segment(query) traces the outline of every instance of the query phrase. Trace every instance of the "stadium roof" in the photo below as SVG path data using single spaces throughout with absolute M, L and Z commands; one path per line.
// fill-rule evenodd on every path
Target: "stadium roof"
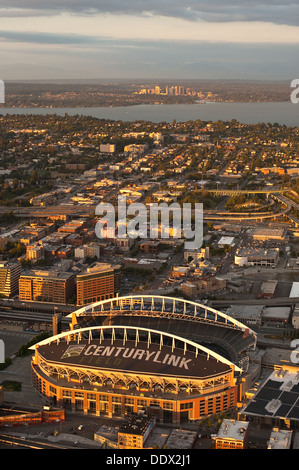
M 140 342 L 136 348 L 133 341 L 128 341 L 124 347 L 122 340 L 115 342 L 113 346 L 109 340 L 104 340 L 100 346 L 98 341 L 93 342 L 88 345 L 87 341 L 78 343 L 73 342 L 68 345 L 67 343 L 52 344 L 41 346 L 38 350 L 39 354 L 47 361 L 59 362 L 65 365 L 71 365 L 75 364 L 84 367 L 126 372 L 159 375 L 164 377 L 168 376 L 186 376 L 199 379 L 216 376 L 223 373 L 232 371 L 229 366 L 220 362 L 213 358 L 208 359 L 203 355 L 196 355 L 191 352 L 185 352 L 177 348 L 172 352 L 170 346 L 163 346 L 160 351 L 159 345 L 153 344 L 148 348 L 146 343 Z
M 137 327 L 115 326 L 100 326 L 88 328 L 84 328 L 62 333 L 46 339 L 30 348 L 37 349 L 39 354 L 48 362 L 59 363 L 65 365 L 75 365 L 81 367 L 114 370 L 133 373 L 141 373 L 168 376 L 189 377 L 198 379 L 217 376 L 235 370 L 240 373 L 241 369 L 217 353 L 184 338 L 155 330 Z

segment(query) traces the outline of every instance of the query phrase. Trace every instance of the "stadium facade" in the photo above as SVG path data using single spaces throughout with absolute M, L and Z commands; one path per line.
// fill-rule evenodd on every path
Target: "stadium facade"
M 81 308 L 70 315 L 70 329 L 47 339 L 32 347 L 35 351 L 32 361 L 33 383 L 40 394 L 57 405 L 100 416 L 124 418 L 127 414 L 143 412 L 156 418 L 157 422 L 179 424 L 187 420 L 196 420 L 231 409 L 237 405 L 247 376 L 250 362 L 247 352 L 256 347 L 256 335 L 251 329 L 223 313 L 201 304 L 170 297 L 136 295 L 105 300 Z

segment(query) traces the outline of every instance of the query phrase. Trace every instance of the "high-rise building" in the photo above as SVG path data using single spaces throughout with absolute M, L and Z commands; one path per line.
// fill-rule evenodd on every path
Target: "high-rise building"
M 115 297 L 119 290 L 120 266 L 112 267 L 111 265 L 104 263 L 95 263 L 87 269 L 86 272 L 77 275 L 77 305 L 83 305 Z
M 75 276 L 73 273 L 52 271 L 31 271 L 22 274 L 19 279 L 19 299 L 26 301 L 38 301 L 58 303 L 64 304 L 75 295 Z
M 18 285 L 19 279 L 21 272 L 21 264 L 19 263 L 6 261 L 2 261 L 0 264 L 0 295 L 6 297 L 10 297 L 18 293 Z

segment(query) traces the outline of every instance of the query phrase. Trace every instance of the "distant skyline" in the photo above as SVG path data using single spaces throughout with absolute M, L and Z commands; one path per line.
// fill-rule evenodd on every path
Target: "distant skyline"
M 95 79 L 110 78 L 161 79 L 165 78 L 182 79 L 232 79 L 291 80 L 299 77 L 298 47 L 299 43 L 299 4 L 288 0 L 237 1 L 207 0 L 196 1 L 160 0 L 141 1 L 137 0 L 87 0 L 83 3 L 76 0 L 53 0 L 49 2 L 33 0 L 2 0 L 0 7 L 0 79 L 6 80 L 49 79 Z

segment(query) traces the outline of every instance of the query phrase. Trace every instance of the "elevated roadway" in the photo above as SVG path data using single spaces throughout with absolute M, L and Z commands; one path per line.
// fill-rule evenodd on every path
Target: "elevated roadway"
M 275 193 L 276 194 L 282 194 L 287 191 L 284 189 L 278 190 L 272 190 L 274 189 L 268 190 L 256 190 L 236 189 L 219 189 L 215 188 L 217 189 L 212 189 L 204 190 L 204 192 L 211 193 L 212 193 L 218 196 L 232 196 L 242 194 L 263 194 L 270 195 Z
M 299 210 L 299 204 L 294 201 L 286 196 L 281 194 L 273 194 L 273 198 L 275 199 L 283 205 L 284 205 L 289 209 L 286 215 L 291 222 L 297 227 L 299 226 L 299 222 L 298 218 L 294 215 L 293 214 L 289 214 L 289 212 L 293 207 L 295 210 Z
M 284 216 L 288 217 L 295 226 L 299 226 L 299 220 L 295 217 L 289 213 L 292 207 L 299 206 L 293 201 L 282 194 L 285 190 L 266 191 L 262 191 L 232 190 L 230 195 L 241 194 L 254 194 L 263 193 L 274 199 L 278 202 L 284 207 L 281 211 L 277 212 L 270 212 L 257 213 L 253 215 L 248 215 L 248 213 L 228 212 L 222 211 L 218 212 L 218 211 L 213 212 L 213 211 L 204 212 L 203 216 L 204 220 L 225 220 L 238 222 L 247 221 L 262 221 L 272 219 L 276 219 Z M 218 190 L 209 190 L 206 192 L 214 192 Z M 223 195 L 227 195 L 223 189 Z
M 255 305 L 278 306 L 294 306 L 299 303 L 299 297 L 281 297 L 279 298 L 259 299 L 233 300 L 229 299 L 221 300 L 214 300 L 209 302 L 209 305 L 214 308 L 222 308 L 226 306 L 235 305 Z
M 12 212 L 16 217 L 25 218 L 44 218 L 59 217 L 63 218 L 84 216 L 86 217 L 94 213 L 96 205 L 73 205 L 61 204 L 61 205 L 38 207 L 33 206 L 27 207 L 12 207 L 0 206 L 0 215 L 8 212 Z

